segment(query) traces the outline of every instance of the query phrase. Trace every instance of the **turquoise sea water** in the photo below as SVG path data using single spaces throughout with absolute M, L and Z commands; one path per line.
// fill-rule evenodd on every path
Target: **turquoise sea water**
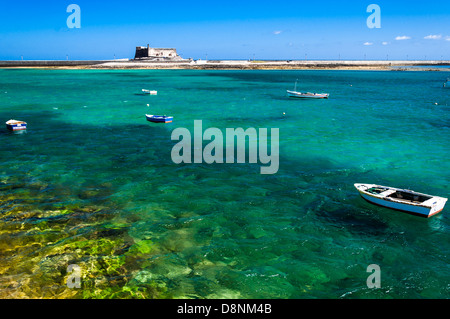
M 450 298 L 449 241 L 450 221 L 448 204 L 442 213 L 428 220 L 374 206 L 362 200 L 352 184 L 359 182 L 393 186 L 445 197 L 450 196 L 450 90 L 441 87 L 450 72 L 282 71 L 95 70 L 0 70 L 0 120 L 5 122 L 12 118 L 28 122 L 27 133 L 15 134 L 0 128 L 0 298 L 428 298 Z M 260 175 L 260 164 L 173 164 L 170 154 L 176 141 L 171 141 L 171 130 L 182 126 L 192 131 L 195 119 L 203 121 L 203 128 L 280 128 L 280 169 L 276 175 Z M 284 96 L 298 78 L 298 90 L 330 93 L 330 100 L 292 100 Z M 367 266 L 378 264 L 381 270 L 381 289 L 367 288 Z M 81 289 L 69 289 L 66 284 L 71 275 L 66 269 L 71 263 L 81 267 Z M 173 124 L 153 124 L 146 121 L 145 113 L 174 115 Z M 138 95 L 142 88 L 159 91 L 157 96 Z

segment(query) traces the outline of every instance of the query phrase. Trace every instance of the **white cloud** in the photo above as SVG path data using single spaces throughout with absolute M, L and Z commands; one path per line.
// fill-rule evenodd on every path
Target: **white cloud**
M 370 46 L 374 44 L 370 42 L 369 42 L 365 42 L 364 45 L 366 46 Z
M 403 40 L 408 40 L 412 38 L 408 36 L 398 36 L 394 39 L 398 41 Z
M 448 36 L 444 39 L 447 41 L 450 41 L 450 36 Z
M 382 42 L 382 45 L 388 45 L 390 43 L 388 42 Z
M 438 40 L 442 38 L 442 35 L 429 35 L 425 37 L 423 38 L 425 39 Z
M 273 34 L 278 35 L 282 33 L 282 31 L 273 31 Z

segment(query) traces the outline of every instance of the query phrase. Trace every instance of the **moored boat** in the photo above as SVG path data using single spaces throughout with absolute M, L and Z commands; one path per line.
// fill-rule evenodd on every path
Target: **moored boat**
M 359 192 L 362 198 L 371 203 L 380 206 L 427 218 L 437 214 L 442 211 L 448 199 L 441 197 L 419 193 L 411 190 L 398 189 L 398 188 L 383 186 L 372 184 L 353 184 Z
M 289 97 L 298 98 L 303 98 L 322 99 L 328 99 L 329 95 L 328 93 L 317 93 L 305 92 L 305 93 L 297 91 L 297 80 L 295 83 L 294 90 L 287 90 L 287 94 Z
M 142 89 L 143 94 L 148 95 L 157 95 L 157 91 L 153 90 L 150 90 Z
M 27 123 L 23 121 L 11 120 L 10 120 L 6 122 L 6 127 L 8 130 L 15 131 L 26 130 L 27 128 Z
M 171 123 L 173 120 L 173 116 L 159 115 L 152 115 L 146 114 L 146 117 L 148 121 L 156 123 Z
M 300 92 L 287 90 L 287 93 L 289 97 L 298 98 L 304 98 L 323 99 L 327 99 L 329 98 L 329 94 L 327 93 L 312 93 L 308 92 L 304 93 Z

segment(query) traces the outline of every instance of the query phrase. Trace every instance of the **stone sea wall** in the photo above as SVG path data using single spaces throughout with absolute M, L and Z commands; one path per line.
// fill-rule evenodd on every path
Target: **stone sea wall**
M 103 63 L 110 62 L 114 62 L 112 61 L 89 60 L 83 61 L 78 61 L 56 60 L 27 60 L 25 61 L 0 61 L 0 67 L 65 67 L 90 66 Z

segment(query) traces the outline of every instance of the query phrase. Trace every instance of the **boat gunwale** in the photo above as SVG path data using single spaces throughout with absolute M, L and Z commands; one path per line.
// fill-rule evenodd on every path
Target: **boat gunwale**
M 4 124 L 9 125 L 20 125 L 18 124 L 22 125 L 24 124 L 26 125 L 28 124 L 24 121 L 14 120 L 10 120 L 8 121 Z

